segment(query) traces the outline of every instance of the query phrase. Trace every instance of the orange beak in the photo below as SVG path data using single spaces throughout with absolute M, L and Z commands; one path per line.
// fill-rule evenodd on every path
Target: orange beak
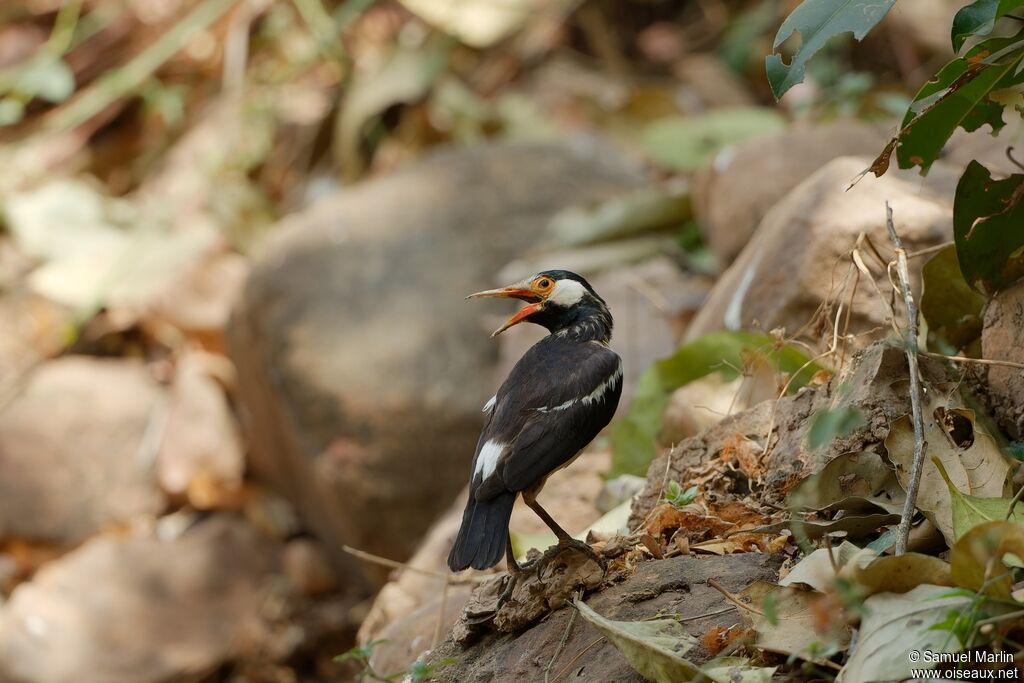
M 517 298 L 530 303 L 510 318 L 500 327 L 491 334 L 492 338 L 509 328 L 521 322 L 533 314 L 541 310 L 543 306 L 543 298 L 530 288 L 527 282 L 511 285 L 507 287 L 477 292 L 466 297 L 466 299 L 481 298 Z

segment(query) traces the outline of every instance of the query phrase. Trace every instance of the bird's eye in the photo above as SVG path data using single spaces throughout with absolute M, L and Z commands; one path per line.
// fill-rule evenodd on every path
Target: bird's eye
M 539 288 L 544 289 L 548 288 L 551 284 L 550 280 L 546 279 L 541 279 L 537 284 Z

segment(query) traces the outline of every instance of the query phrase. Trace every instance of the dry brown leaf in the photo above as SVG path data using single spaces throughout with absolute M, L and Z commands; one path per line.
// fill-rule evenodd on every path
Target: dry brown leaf
M 764 453 L 762 447 L 752 440 L 740 434 L 735 434 L 726 441 L 719 453 L 719 457 L 724 461 L 734 465 L 750 479 L 758 483 L 765 473 L 763 459 Z
M 884 592 L 905 593 L 923 584 L 946 586 L 953 586 L 950 565 L 936 557 L 915 553 L 909 553 L 899 556 L 879 557 L 865 566 L 857 566 L 852 573 L 853 580 L 867 591 L 865 597 Z
M 707 533 L 717 536 L 732 528 L 733 524 L 714 517 L 710 517 L 700 505 L 690 505 L 683 508 L 677 508 L 670 504 L 666 503 L 658 506 L 650 514 L 644 525 L 644 530 L 656 538 L 671 537 L 671 533 L 678 529 L 683 529 L 690 535 L 698 536 Z
M 844 453 L 829 461 L 821 471 L 804 479 L 787 496 L 788 505 L 815 510 L 842 510 L 866 512 L 881 508 L 888 512 L 899 512 L 902 507 L 903 494 L 891 465 L 881 455 L 868 451 Z
M 826 597 L 817 591 L 779 586 L 758 580 L 738 595 L 754 611 L 743 611 L 744 620 L 757 632 L 756 646 L 762 650 L 788 655 L 794 655 L 810 661 L 822 661 L 821 653 L 830 648 L 845 650 L 849 643 L 850 633 L 849 625 L 832 610 L 833 618 L 822 620 L 821 613 L 826 606 L 816 607 L 817 603 Z M 819 625 L 825 628 L 819 631 Z
M 956 585 L 1000 599 L 1010 600 L 1013 584 L 1011 571 L 1003 562 L 1005 555 L 1012 554 L 1024 559 L 1024 525 L 1009 521 L 993 521 L 976 526 L 959 539 L 953 546 L 950 554 L 951 576 Z

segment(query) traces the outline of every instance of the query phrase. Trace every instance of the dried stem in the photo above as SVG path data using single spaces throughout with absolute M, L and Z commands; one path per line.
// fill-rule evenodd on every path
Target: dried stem
M 904 344 L 908 362 L 910 381 L 910 392 L 914 432 L 914 456 L 906 499 L 898 529 L 895 551 L 896 555 L 904 554 L 906 550 L 923 468 L 927 445 L 924 438 L 921 388 L 918 367 L 918 348 L 917 309 L 911 292 L 906 252 L 894 225 L 891 205 L 886 201 L 886 218 L 889 235 L 895 246 L 897 271 L 906 308 L 908 325 L 904 333 Z
M 481 583 L 494 579 L 494 574 L 459 576 L 454 576 L 444 573 L 421 568 L 386 558 L 358 549 L 343 544 L 343 551 L 365 561 L 382 566 L 397 569 L 405 570 L 440 579 L 451 585 L 473 583 Z
M 567 642 L 570 633 L 574 624 L 578 610 L 572 609 L 565 629 L 558 646 L 556 650 L 549 661 L 544 673 L 544 683 L 550 683 L 550 678 L 551 670 L 555 662 L 561 654 Z M 582 591 L 577 591 L 575 599 L 579 601 L 582 597 Z
M 713 578 L 707 578 L 706 584 L 720 593 L 731 603 L 737 607 L 747 612 L 759 615 L 764 616 L 763 612 L 749 605 L 744 603 L 735 595 L 729 591 L 716 580 Z

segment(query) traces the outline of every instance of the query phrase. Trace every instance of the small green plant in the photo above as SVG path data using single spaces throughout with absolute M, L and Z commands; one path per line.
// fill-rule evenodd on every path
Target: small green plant
M 667 486 L 664 497 L 664 501 L 676 507 L 683 507 L 693 502 L 698 492 L 697 487 L 692 486 L 684 490 L 678 481 L 672 480 Z
M 429 662 L 419 659 L 412 664 L 409 669 L 387 674 L 382 674 L 373 669 L 369 661 L 375 648 L 388 641 L 382 640 L 372 640 L 361 646 L 356 646 L 334 658 L 334 662 L 341 663 L 352 661 L 362 666 L 362 670 L 356 675 L 363 680 L 377 681 L 383 683 L 392 683 L 406 678 L 415 683 L 420 683 L 431 680 L 434 674 L 445 667 L 455 663 L 455 658 L 445 658 L 436 662 Z

